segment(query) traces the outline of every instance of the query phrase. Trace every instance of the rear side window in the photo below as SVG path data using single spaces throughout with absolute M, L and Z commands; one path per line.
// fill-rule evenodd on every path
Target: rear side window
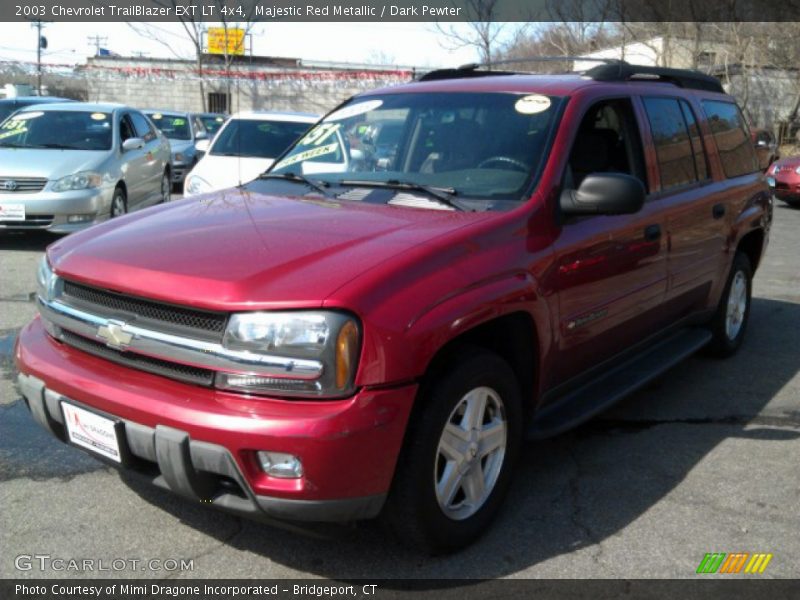
M 728 102 L 705 100 L 702 103 L 719 152 L 724 172 L 727 178 L 731 178 L 758 171 L 758 164 L 754 149 L 743 117 L 740 110 L 735 104 Z
M 644 103 L 651 129 L 657 156 L 661 178 L 661 190 L 693 183 L 706 179 L 706 173 L 698 173 L 697 165 L 689 128 L 683 111 L 677 99 L 669 98 L 645 98 Z

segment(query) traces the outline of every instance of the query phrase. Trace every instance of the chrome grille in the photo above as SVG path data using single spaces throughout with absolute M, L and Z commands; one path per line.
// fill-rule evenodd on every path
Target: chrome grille
M 0 193 L 31 193 L 41 191 L 47 183 L 47 178 L 15 177 L 0 177 Z
M 61 330 L 58 336 L 64 343 L 88 353 L 113 362 L 155 374 L 199 385 L 212 386 L 214 374 L 211 370 L 179 364 L 133 353 L 128 353 L 113 349 L 100 342 L 92 340 L 65 330 Z
M 154 325 L 159 330 L 190 334 L 193 338 L 220 341 L 225 329 L 227 318 L 226 314 L 183 307 L 125 295 L 80 284 L 65 280 L 62 299 L 70 304 L 79 308 L 84 308 L 95 314 L 128 321 L 134 323 Z

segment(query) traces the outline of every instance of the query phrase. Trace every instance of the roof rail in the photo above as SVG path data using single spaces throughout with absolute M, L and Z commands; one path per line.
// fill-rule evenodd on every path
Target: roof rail
M 584 75 L 598 81 L 624 81 L 637 80 L 637 76 L 643 76 L 638 80 L 652 80 L 667 82 L 683 88 L 700 90 L 721 93 L 725 93 L 721 83 L 717 78 L 693 70 L 637 65 L 621 61 L 616 64 L 607 64 L 594 67 L 584 72 Z
M 587 58 L 575 56 L 538 56 L 532 57 L 508 59 L 486 63 L 468 63 L 455 68 L 448 68 L 433 70 L 419 77 L 418 81 L 429 81 L 445 79 L 478 77 L 498 75 L 506 75 L 523 74 L 515 71 L 494 70 L 494 67 L 504 65 L 537 62 L 554 62 L 575 61 L 596 62 L 606 64 L 617 64 L 621 62 L 617 59 L 597 58 Z
M 429 81 L 445 79 L 521 74 L 513 71 L 483 70 L 502 65 L 520 63 L 577 61 L 602 63 L 580 73 L 596 81 L 628 81 L 640 79 L 667 82 L 683 88 L 725 93 L 720 81 L 716 78 L 697 71 L 686 69 L 678 69 L 631 64 L 619 59 L 595 58 L 576 56 L 539 56 L 504 60 L 491 63 L 472 63 L 463 65 L 457 68 L 440 69 L 429 72 L 420 77 L 418 81 Z

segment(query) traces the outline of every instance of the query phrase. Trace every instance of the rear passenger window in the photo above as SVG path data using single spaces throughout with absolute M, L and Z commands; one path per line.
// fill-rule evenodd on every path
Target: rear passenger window
M 689 130 L 684 114 L 678 100 L 670 98 L 645 98 L 644 103 L 651 129 L 659 166 L 662 190 L 678 186 L 694 183 L 706 178 L 704 174 L 700 176 L 697 171 L 696 161 Z
M 743 117 L 739 109 L 735 104 L 728 102 L 705 100 L 702 103 L 717 146 L 725 175 L 730 178 L 758 171 L 758 164 L 754 148 Z

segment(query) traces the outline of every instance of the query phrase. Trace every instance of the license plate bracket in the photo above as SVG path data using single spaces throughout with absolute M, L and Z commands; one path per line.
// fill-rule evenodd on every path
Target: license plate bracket
M 104 415 L 68 400 L 62 398 L 60 403 L 69 443 L 89 452 L 94 456 L 111 462 L 117 465 L 123 465 L 127 463 L 127 453 L 124 441 L 124 423 L 120 420 L 113 417 Z

